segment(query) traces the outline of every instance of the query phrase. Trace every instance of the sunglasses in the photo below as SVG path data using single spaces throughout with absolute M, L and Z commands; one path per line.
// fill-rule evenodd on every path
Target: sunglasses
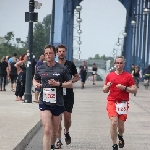
M 115 62 L 115 64 L 123 64 L 123 62 Z

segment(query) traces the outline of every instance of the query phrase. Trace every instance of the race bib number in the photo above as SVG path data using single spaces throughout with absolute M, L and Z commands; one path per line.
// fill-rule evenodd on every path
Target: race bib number
M 66 88 L 63 88 L 63 95 L 66 95 Z
M 127 103 L 128 102 L 124 101 L 120 103 L 116 102 L 116 111 L 119 115 L 123 114 L 127 114 Z
M 56 103 L 56 88 L 43 88 L 43 101 L 51 103 Z
M 97 72 L 93 71 L 93 75 L 94 74 Z

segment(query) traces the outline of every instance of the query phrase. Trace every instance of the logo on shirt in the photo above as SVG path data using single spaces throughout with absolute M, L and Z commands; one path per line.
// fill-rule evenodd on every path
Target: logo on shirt
M 59 76 L 60 74 L 56 72 L 52 75 Z

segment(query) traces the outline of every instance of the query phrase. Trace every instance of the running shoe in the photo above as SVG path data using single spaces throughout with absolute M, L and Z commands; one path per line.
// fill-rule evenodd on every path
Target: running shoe
M 61 146 L 64 145 L 60 142 L 62 141 L 57 141 L 55 148 L 56 149 L 61 149 Z
M 71 142 L 71 138 L 69 134 L 69 132 L 64 134 L 65 135 L 65 139 L 66 145 L 69 145 Z
M 113 147 L 113 150 L 118 150 L 118 146 L 119 145 L 115 144 L 111 147 Z
M 119 144 L 119 148 L 123 148 L 124 146 L 124 141 L 123 137 L 118 134 L 119 141 L 118 146 Z
M 51 150 L 55 150 L 55 146 L 53 145 L 51 145 Z

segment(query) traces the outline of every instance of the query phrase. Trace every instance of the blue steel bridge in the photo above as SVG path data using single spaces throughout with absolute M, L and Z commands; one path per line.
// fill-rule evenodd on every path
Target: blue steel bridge
M 126 60 L 126 64 L 125 69 L 126 71 L 130 71 L 131 64 L 135 64 L 137 65 L 142 69 L 146 67 L 147 67 L 150 62 L 149 58 L 150 44 L 150 0 L 117 0 L 123 5 L 121 6 L 126 8 L 126 14 L 124 31 L 126 35 L 123 40 L 122 53 Z M 67 46 L 67 59 L 69 60 L 73 60 L 73 39 L 74 17 L 74 10 L 76 10 L 76 7 L 80 8 L 82 0 L 53 0 L 52 13 L 51 37 L 50 42 L 51 44 L 56 45 L 60 43 L 62 43 Z M 79 18 L 80 20 L 80 15 Z

